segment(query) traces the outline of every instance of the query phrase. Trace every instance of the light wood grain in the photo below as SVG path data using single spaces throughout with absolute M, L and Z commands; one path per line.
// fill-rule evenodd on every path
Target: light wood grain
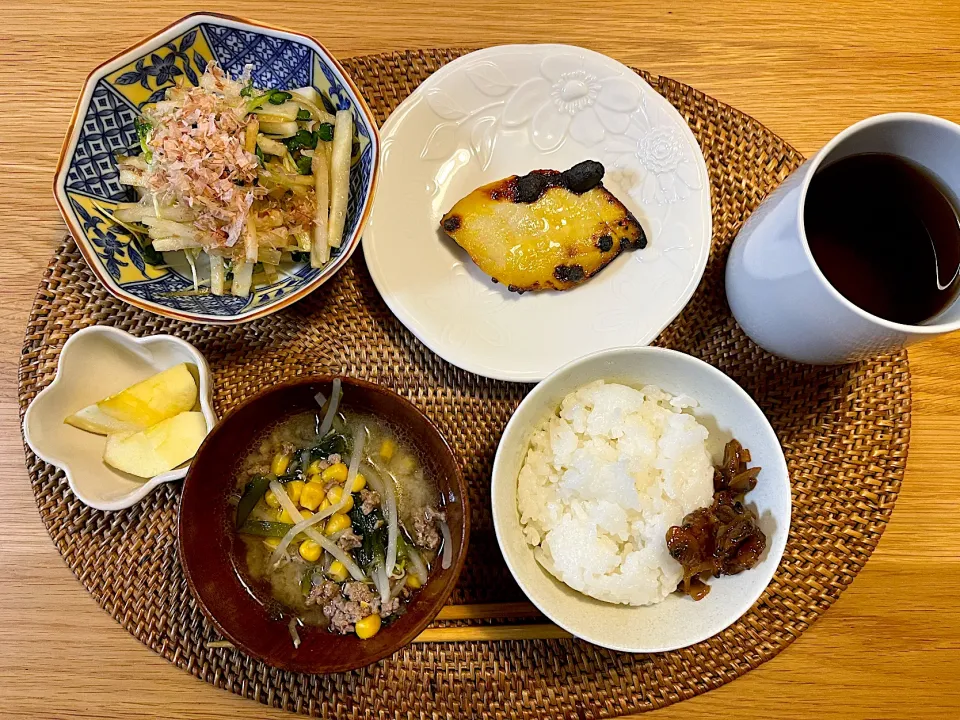
M 85 74 L 102 59 L 198 7 L 186 2 L 75 0 L 55 3 L 7 0 L 0 21 L 0 240 L 4 261 L 0 319 L 0 714 L 5 717 L 262 719 L 289 717 L 195 680 L 143 647 L 97 607 L 64 565 L 41 526 L 23 465 L 16 400 L 16 369 L 24 325 L 40 275 L 64 229 L 51 196 L 52 173 L 65 128 Z M 211 2 L 206 8 L 297 27 L 316 36 L 340 57 L 405 48 L 543 41 L 575 42 L 694 86 L 753 115 L 805 153 L 812 152 L 843 127 L 863 117 L 883 111 L 915 110 L 960 121 L 960 7 L 951 0 L 809 2 L 600 0 L 596 2 L 493 0 L 458 4 L 420 1 L 324 2 Z M 891 524 L 873 558 L 836 605 L 779 657 L 726 686 L 656 713 L 656 718 L 836 718 L 957 717 L 960 710 L 960 337 L 943 339 L 911 351 L 914 386 L 913 431 L 907 477 Z

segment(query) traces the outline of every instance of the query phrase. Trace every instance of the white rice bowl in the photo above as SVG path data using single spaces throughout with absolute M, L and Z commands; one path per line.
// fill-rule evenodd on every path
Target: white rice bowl
M 564 398 L 559 411 L 534 431 L 519 475 L 517 501 L 522 531 L 538 562 L 559 580 L 574 589 L 602 601 L 638 606 L 658 603 L 674 591 L 682 577 L 682 566 L 668 554 L 665 538 L 669 526 L 680 524 L 686 514 L 712 503 L 713 467 L 707 447 L 708 431 L 685 409 L 697 406 L 691 398 L 669 394 L 652 385 L 638 389 L 599 380 L 582 387 Z

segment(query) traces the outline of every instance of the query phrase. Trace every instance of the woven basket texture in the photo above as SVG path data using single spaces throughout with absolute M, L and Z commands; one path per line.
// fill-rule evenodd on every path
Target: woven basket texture
M 837 599 L 870 557 L 893 510 L 905 466 L 910 426 L 910 376 L 905 352 L 847 366 L 823 368 L 796 365 L 765 354 L 738 329 L 724 300 L 723 269 L 730 243 L 746 217 L 804 158 L 756 120 L 679 82 L 639 73 L 687 119 L 705 155 L 712 186 L 713 248 L 702 283 L 689 305 L 654 343 L 694 355 L 723 370 L 748 391 L 766 412 L 785 449 L 791 477 L 793 517 L 783 562 L 759 602 L 729 629 L 691 648 L 661 654 L 633 655 L 605 650 L 577 640 L 488 641 L 415 644 L 366 669 L 328 677 L 279 672 L 234 650 L 205 646 L 218 638 L 189 593 L 175 550 L 179 484 L 166 484 L 131 510 L 107 514 L 84 507 L 70 492 L 63 474 L 27 452 L 27 465 L 39 512 L 64 560 L 99 604 L 136 638 L 171 662 L 207 682 L 269 706 L 327 718 L 598 718 L 662 707 L 720 686 L 766 661 L 785 648 Z M 72 239 L 64 240 L 44 275 L 30 316 L 20 364 L 19 393 L 21 412 L 54 377 L 59 351 L 72 332 L 92 324 L 110 324 L 139 336 L 168 332 L 196 345 L 213 369 L 216 407 L 220 415 L 262 387 L 297 375 L 331 371 L 382 383 L 410 399 L 434 420 L 456 450 L 469 483 L 473 528 L 470 553 L 451 603 L 490 603 L 523 600 L 496 549 L 488 497 L 492 460 L 502 429 L 530 386 L 485 379 L 453 367 L 429 351 L 392 316 L 375 290 L 360 252 L 323 289 L 283 312 L 251 323 L 224 328 L 181 323 L 140 311 L 112 298 L 87 269 Z M 448 49 L 384 54 L 348 59 L 344 63 L 381 122 L 426 77 L 465 50 Z M 496 625 L 518 621 L 504 618 L 472 622 Z

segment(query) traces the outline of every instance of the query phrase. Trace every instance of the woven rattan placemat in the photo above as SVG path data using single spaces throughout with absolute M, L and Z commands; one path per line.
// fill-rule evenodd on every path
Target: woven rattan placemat
M 892 512 L 905 466 L 910 424 L 910 375 L 905 353 L 838 368 L 804 367 L 778 360 L 762 352 L 738 330 L 723 299 L 723 265 L 731 241 L 746 216 L 803 158 L 755 120 L 687 86 L 640 73 L 686 117 L 703 149 L 712 181 L 714 246 L 702 284 L 689 305 L 656 343 L 690 353 L 722 369 L 744 387 L 767 413 L 784 447 L 790 469 L 793 495 L 792 527 L 781 567 L 759 602 L 727 631 L 688 649 L 651 656 L 610 652 L 575 640 L 488 641 L 415 644 L 366 669 L 334 676 L 308 676 L 277 671 L 230 649 L 206 647 L 217 638 L 188 591 L 174 548 L 179 484 L 166 485 L 126 512 L 103 513 L 84 507 L 70 493 L 62 473 L 27 452 L 27 463 L 40 514 L 66 563 L 102 607 L 144 644 L 203 680 L 268 705 L 331 718 L 598 717 L 660 707 L 717 687 L 778 654 L 832 604 L 868 559 Z M 470 554 L 452 603 L 508 602 L 522 599 L 495 548 L 488 499 L 489 472 L 500 433 L 529 386 L 487 380 L 452 367 L 426 349 L 389 313 L 374 287 L 359 253 L 333 280 L 308 299 L 269 318 L 229 328 L 188 325 L 144 313 L 111 298 L 88 271 L 72 239 L 59 247 L 42 281 L 28 324 L 20 367 L 20 410 L 52 380 L 62 344 L 73 331 L 100 322 L 137 334 L 174 333 L 198 346 L 214 371 L 216 405 L 221 414 L 258 389 L 292 375 L 331 371 L 383 383 L 409 398 L 436 421 L 457 452 L 470 485 L 473 529 Z M 381 121 L 428 75 L 463 51 L 443 50 L 387 54 L 344 61 Z M 506 618 L 474 622 L 497 625 L 511 621 Z

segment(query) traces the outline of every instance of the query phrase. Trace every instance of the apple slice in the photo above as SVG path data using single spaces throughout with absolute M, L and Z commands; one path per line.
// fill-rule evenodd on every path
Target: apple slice
M 149 478 L 172 469 L 192 458 L 207 434 L 206 420 L 201 412 L 184 412 L 164 420 L 144 430 L 133 433 L 121 433 L 108 435 L 103 458 L 105 463 L 119 470 L 144 478 Z
M 109 434 L 137 432 L 176 415 L 193 409 L 198 399 L 198 389 L 195 377 L 187 363 L 182 363 L 161 372 L 118 393 L 87 407 L 67 417 L 64 422 L 83 430 L 98 434 Z

